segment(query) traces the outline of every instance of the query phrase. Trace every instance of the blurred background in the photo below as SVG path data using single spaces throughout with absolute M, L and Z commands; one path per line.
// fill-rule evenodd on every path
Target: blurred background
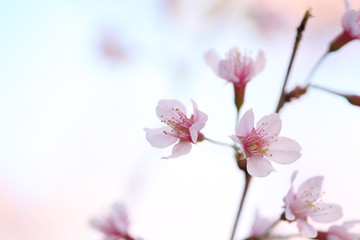
M 290 57 L 297 27 L 305 11 L 310 7 L 314 16 L 309 21 L 298 51 L 288 85 L 288 90 L 303 83 L 311 68 L 327 49 L 330 41 L 342 31 L 341 20 L 345 7 L 343 0 L 275 0 L 271 1 L 211 0 L 101 0 L 8 1 L 2 0 L 0 6 L 0 240 L 91 240 L 102 239 L 101 234 L 89 227 L 89 219 L 106 214 L 114 201 L 121 200 L 127 205 L 131 221 L 131 232 L 147 240 L 229 239 L 243 186 L 243 174 L 237 169 L 232 150 L 206 142 L 194 146 L 190 154 L 176 159 L 165 160 L 159 158 L 169 155 L 171 148 L 161 149 L 152 148 L 145 138 L 144 127 L 157 128 L 162 125 L 154 112 L 159 99 L 179 99 L 192 113 L 190 99 L 194 99 L 202 111 L 208 114 L 209 120 L 203 132 L 207 137 L 230 143 L 236 120 L 232 86 L 216 76 L 203 60 L 203 54 L 211 48 L 216 49 L 222 57 L 233 45 L 256 56 L 259 48 L 265 52 L 267 60 L 265 70 L 250 82 L 242 111 L 253 108 L 256 121 L 265 115 L 274 112 Z M 282 211 L 282 199 L 290 187 L 290 175 L 298 168 L 297 186 L 311 176 L 324 175 L 324 201 L 342 204 L 344 216 L 338 223 L 348 220 L 360 219 L 359 192 L 360 108 L 349 104 L 344 99 L 312 88 L 299 100 L 286 105 L 281 112 L 283 126 L 281 134 L 297 140 L 302 145 L 302 158 L 290 166 L 274 165 L 277 171 L 265 178 L 255 179 L 252 183 L 238 229 L 237 240 L 247 236 L 257 210 L 266 217 L 277 219 Z M 326 58 L 314 76 L 314 83 L 339 91 L 360 94 L 360 41 L 355 40 Z M 354 9 L 360 9 L 359 1 L 349 1 Z M 321 229 L 327 229 L 328 225 L 317 225 Z

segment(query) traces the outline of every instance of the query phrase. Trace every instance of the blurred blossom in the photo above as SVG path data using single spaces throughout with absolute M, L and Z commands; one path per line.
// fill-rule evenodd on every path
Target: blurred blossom
M 349 42 L 355 39 L 360 39 L 360 11 L 357 11 L 353 9 L 351 9 L 349 2 L 345 0 L 346 7 L 346 11 L 342 19 L 343 32 L 334 40 L 333 41 L 330 46 L 329 52 L 335 51 L 337 50 Z
M 248 15 L 260 32 L 264 34 L 279 33 L 284 30 L 287 21 L 287 16 L 285 16 L 283 12 L 281 12 L 274 10 L 270 9 L 266 6 L 258 5 L 259 6 L 254 6 L 250 7 Z
M 270 162 L 273 161 L 282 164 L 289 164 L 300 158 L 301 154 L 301 146 L 295 141 L 286 137 L 279 137 L 282 123 L 279 115 L 275 113 L 265 116 L 259 120 L 255 129 L 254 126 L 254 113 L 250 108 L 243 116 L 240 120 L 236 128 L 236 135 L 231 136 L 232 140 L 240 145 L 241 149 L 245 154 L 247 159 L 247 170 L 250 175 L 258 177 L 264 177 L 274 170 Z
M 235 97 L 235 103 L 238 110 L 239 110 L 243 103 L 245 93 L 245 89 L 246 85 L 250 80 L 264 69 L 265 63 L 265 57 L 264 53 L 260 50 L 257 56 L 256 60 L 254 60 L 246 54 L 241 53 L 235 46 L 226 55 L 226 59 L 221 60 L 217 53 L 213 50 L 208 51 L 204 56 L 206 64 L 213 69 L 214 73 L 219 77 L 224 79 L 234 85 Z
M 285 218 L 290 221 L 296 221 L 299 231 L 304 237 L 313 238 L 317 236 L 317 230 L 311 225 L 307 221 L 309 216 L 313 220 L 317 222 L 326 223 L 338 220 L 342 215 L 342 211 L 340 206 L 333 204 L 323 203 L 321 199 L 322 193 L 322 187 L 323 177 L 319 176 L 308 179 L 298 188 L 298 192 L 294 194 L 293 185 L 292 185 L 288 193 L 283 200 L 285 204 Z M 291 183 L 293 184 L 297 174 L 297 171 L 292 174 Z
M 263 70 L 265 65 L 265 54 L 260 50 L 255 61 L 250 57 L 246 54 L 241 53 L 235 46 L 226 55 L 226 59 L 221 60 L 217 53 L 213 50 L 208 51 L 205 55 L 205 61 L 208 66 L 212 68 L 214 72 L 217 76 L 226 80 L 236 85 L 246 85 L 252 78 Z
M 106 240 L 135 240 L 135 238 L 131 237 L 129 233 L 128 234 L 129 222 L 128 217 L 125 206 L 121 202 L 116 202 L 112 207 L 111 212 L 108 216 L 100 218 L 95 218 L 90 221 L 91 226 L 100 231 L 104 234 Z
M 204 139 L 204 135 L 199 132 L 205 125 L 208 118 L 206 114 L 198 110 L 197 105 L 192 99 L 191 101 L 193 105 L 194 113 L 189 119 L 186 115 L 186 109 L 182 103 L 176 100 L 160 100 L 156 109 L 156 113 L 160 120 L 168 126 L 157 129 L 151 129 L 145 128 L 146 133 L 146 137 L 152 146 L 159 148 L 163 148 L 178 142 L 173 148 L 170 156 L 163 158 L 175 158 L 186 154 L 190 152 L 192 145 Z
M 121 42 L 121 40 L 118 33 L 115 29 L 111 29 L 109 28 L 103 30 L 100 36 L 100 46 L 99 44 L 101 54 L 108 60 L 114 63 L 117 63 L 128 60 L 128 52 L 124 45 Z
M 341 225 L 335 225 L 329 228 L 330 229 L 326 232 L 319 232 L 319 233 L 317 237 L 318 240 L 359 240 L 360 238 L 360 234 L 356 234 L 349 232 L 354 226 L 355 224 L 359 224 L 360 222 L 360 221 L 347 221 L 349 222 L 345 222 Z
M 275 240 L 279 238 L 270 237 L 260 238 L 266 234 L 272 233 L 271 232 L 266 232 L 269 231 L 272 225 L 275 221 L 270 221 L 269 219 L 261 217 L 258 211 L 256 213 L 254 222 L 251 229 L 250 235 L 251 236 L 245 239 L 248 240 L 254 240 L 258 239 L 269 240 Z

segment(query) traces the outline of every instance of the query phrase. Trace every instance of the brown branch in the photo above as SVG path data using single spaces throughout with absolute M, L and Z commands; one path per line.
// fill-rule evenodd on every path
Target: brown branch
M 280 98 L 275 112 L 278 113 L 281 109 L 283 106 L 285 102 L 285 89 L 290 73 L 295 56 L 301 39 L 302 38 L 302 34 L 305 29 L 305 27 L 309 18 L 313 16 L 312 15 L 310 9 L 308 9 L 305 13 L 301 23 L 297 29 L 297 33 L 294 45 L 292 54 L 287 71 L 285 79 L 283 85 Z

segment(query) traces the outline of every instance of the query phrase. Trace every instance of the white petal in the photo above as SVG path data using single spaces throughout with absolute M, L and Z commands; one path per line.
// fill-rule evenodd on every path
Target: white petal
M 174 116 L 174 117 L 178 118 L 178 116 L 174 110 L 171 109 L 177 109 L 185 115 L 186 115 L 186 109 L 185 107 L 180 101 L 171 99 L 164 99 L 159 101 L 156 110 L 156 112 L 159 119 L 162 119 L 162 116 L 169 119 Z
M 210 50 L 204 54 L 204 58 L 205 62 L 209 67 L 213 69 L 214 73 L 217 75 L 219 75 L 219 65 L 220 59 L 217 53 L 212 49 Z
M 317 235 L 317 231 L 313 226 L 306 222 L 306 220 L 299 220 L 301 219 L 297 220 L 297 225 L 299 229 L 300 234 L 305 237 L 310 238 L 315 238 Z
M 264 52 L 260 50 L 256 59 L 254 63 L 254 70 L 251 77 L 252 77 L 256 75 L 262 71 L 264 69 L 266 60 L 265 61 L 265 56 Z
M 116 227 L 116 228 L 120 233 L 125 234 L 127 231 L 129 226 L 129 222 L 127 214 L 127 211 L 125 207 L 122 203 L 118 202 L 117 202 L 113 205 L 112 210 L 112 216 L 113 222 Z
M 295 220 L 296 216 L 295 215 L 292 211 L 290 207 L 295 205 L 296 204 L 296 200 L 294 195 L 293 184 L 294 181 L 297 175 L 298 171 L 296 171 L 298 170 L 294 171 L 291 177 L 291 186 L 286 196 L 285 195 L 283 199 L 285 206 L 285 215 L 286 219 L 291 220 L 289 221 Z
M 237 83 L 239 80 L 235 75 L 231 68 L 230 63 L 228 60 L 221 60 L 219 63 L 219 77 L 220 77 L 228 81 L 233 83 Z
M 181 141 L 175 145 L 174 146 L 172 150 L 172 155 L 171 155 L 167 157 L 163 157 L 163 159 L 165 159 L 176 158 L 189 153 L 192 147 L 192 144 L 189 142 Z
M 359 12 L 356 12 L 358 11 L 352 9 L 352 10 L 347 11 L 344 15 L 342 19 L 342 24 L 346 32 L 351 36 L 355 38 L 359 36 L 360 32 L 360 29 L 357 23 L 357 20 Z
M 297 141 L 296 143 L 296 141 L 286 137 L 278 137 L 276 140 L 276 141 L 271 142 L 269 148 L 272 150 L 281 150 L 296 151 L 300 152 L 301 151 L 301 147 Z
M 179 139 L 175 137 L 168 134 L 165 134 L 165 132 L 171 132 L 171 128 L 167 127 L 163 127 L 158 129 L 154 129 L 144 128 L 144 129 L 146 132 L 146 138 L 150 144 L 154 147 L 160 148 L 164 148 L 173 144 Z
M 285 215 L 286 219 L 292 221 L 296 218 L 294 214 L 291 210 L 290 206 L 291 206 L 294 199 L 293 197 L 294 195 L 291 188 L 287 195 L 283 198 L 283 199 L 285 206 Z
M 298 199 L 312 203 L 314 202 L 322 196 L 322 187 L 323 177 L 321 176 L 315 176 L 317 177 L 313 177 L 304 182 L 298 189 Z
M 247 160 L 247 170 L 250 175 L 257 177 L 264 177 L 268 175 L 273 171 L 275 171 L 270 162 L 266 159 L 262 157 L 252 157 Z
M 206 122 L 208 120 L 208 116 L 204 113 L 198 110 L 198 109 L 197 105 L 195 101 L 191 99 L 191 101 L 193 106 L 194 112 L 194 121 L 197 122 Z
M 314 221 L 322 223 L 326 223 L 338 220 L 339 219 L 342 217 L 342 210 L 340 206 L 335 204 L 319 203 L 317 204 L 316 205 L 316 211 L 312 212 L 310 216 Z
M 239 138 L 235 135 L 230 135 L 232 136 L 228 136 L 236 143 L 238 143 L 242 148 L 242 143 Z
M 189 129 L 189 130 L 191 137 L 193 143 L 196 143 L 198 138 L 198 133 L 203 127 L 204 129 L 205 123 L 206 122 L 195 122 Z
M 293 183 L 297 176 L 298 172 L 298 170 L 295 170 L 292 175 L 291 178 L 291 183 Z
M 270 150 L 272 151 L 269 151 L 270 156 L 266 156 L 267 159 L 278 163 L 281 164 L 289 164 L 294 162 L 300 158 L 302 154 L 297 151 L 288 151 L 274 150 L 276 151 Z
M 245 113 L 240 120 L 236 127 L 235 131 L 237 136 L 247 137 L 254 127 L 254 114 L 251 108 L 249 110 L 245 112 Z
M 277 113 L 275 113 L 265 116 L 259 120 L 256 126 L 256 129 L 259 129 L 261 126 L 266 134 L 267 133 L 268 136 L 278 136 L 280 132 L 282 124 L 280 117 Z

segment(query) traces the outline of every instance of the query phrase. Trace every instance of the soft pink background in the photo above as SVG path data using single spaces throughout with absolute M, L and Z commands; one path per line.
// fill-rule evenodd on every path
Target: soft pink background
M 310 19 L 297 55 L 289 84 L 289 89 L 302 82 L 313 65 L 327 48 L 327 44 L 341 31 L 340 20 L 346 8 L 341 0 L 298 1 L 292 0 L 261 1 L 179 0 L 125 1 L 106 0 L 100 1 L 55 1 L 36 0 L 32 1 L 0 1 L 0 240 L 91 240 L 102 239 L 99 234 L 88 226 L 88 219 L 104 214 L 113 201 L 120 200 L 127 204 L 132 223 L 131 231 L 147 240 L 227 239 L 230 234 L 243 183 L 242 173 L 237 169 L 231 150 L 208 143 L 197 144 L 189 155 L 178 159 L 164 160 L 159 158 L 169 154 L 170 149 L 154 149 L 146 142 L 143 127 L 160 127 L 160 121 L 156 118 L 155 109 L 158 100 L 165 98 L 179 99 L 190 109 L 190 97 L 197 102 L 200 109 L 208 114 L 209 121 L 203 132 L 211 138 L 229 142 L 235 125 L 232 87 L 216 77 L 203 61 L 203 53 L 212 47 L 224 54 L 232 45 L 255 54 L 260 47 L 267 55 L 266 69 L 249 84 L 243 112 L 252 107 L 257 119 L 274 111 L 295 36 L 295 29 L 307 8 L 311 7 L 315 17 Z M 247 234 L 257 208 L 263 215 L 276 218 L 282 211 L 282 198 L 290 186 L 290 176 L 295 169 L 299 169 L 298 184 L 314 175 L 324 175 L 325 200 L 343 205 L 344 217 L 340 222 L 360 217 L 358 184 L 360 117 L 360 108 L 349 105 L 345 100 L 314 89 L 301 99 L 286 106 L 281 113 L 283 124 L 282 134 L 298 140 L 303 148 L 303 157 L 291 166 L 274 166 L 278 171 L 263 179 L 254 179 L 240 223 L 238 238 Z M 326 59 L 316 73 L 314 81 L 330 88 L 360 94 L 359 69 L 360 41 L 354 41 Z M 350 1 L 355 9 L 360 8 L 359 2 Z M 328 225 L 318 225 L 323 230 Z

